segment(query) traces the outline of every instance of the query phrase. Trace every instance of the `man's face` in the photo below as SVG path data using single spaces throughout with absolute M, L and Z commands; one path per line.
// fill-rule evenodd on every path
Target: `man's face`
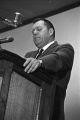
M 33 40 L 35 44 L 38 48 L 42 48 L 43 47 L 48 43 L 49 43 L 50 36 L 49 31 L 47 27 L 44 23 L 45 22 L 41 20 L 35 23 L 34 24 L 32 28 Z

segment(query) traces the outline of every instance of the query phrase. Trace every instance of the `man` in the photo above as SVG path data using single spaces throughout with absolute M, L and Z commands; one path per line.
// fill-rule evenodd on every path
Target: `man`
M 30 52 L 25 55 L 26 59 L 26 61 L 23 66 L 25 67 L 25 69 L 24 71 L 28 73 L 31 73 L 37 70 L 41 67 L 42 69 L 47 71 L 50 75 L 55 76 L 56 80 L 56 88 L 54 104 L 53 112 L 53 116 L 52 120 L 64 120 L 64 101 L 66 93 L 66 89 L 70 78 L 72 66 L 73 65 L 74 51 L 73 47 L 69 44 L 67 44 L 59 45 L 57 41 L 55 41 L 55 31 L 54 27 L 51 22 L 45 19 L 38 19 L 34 21 L 32 29 L 33 40 L 38 49 L 43 49 L 43 50 L 40 56 L 38 53 L 38 51 L 34 51 Z

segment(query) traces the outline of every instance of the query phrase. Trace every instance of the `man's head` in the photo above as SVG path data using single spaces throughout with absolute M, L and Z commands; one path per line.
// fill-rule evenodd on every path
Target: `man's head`
M 55 36 L 55 31 L 54 27 L 50 21 L 42 18 L 39 18 L 34 21 L 33 22 L 32 32 L 33 36 L 33 40 L 35 44 L 38 48 L 42 48 L 43 47 L 50 42 L 54 40 Z

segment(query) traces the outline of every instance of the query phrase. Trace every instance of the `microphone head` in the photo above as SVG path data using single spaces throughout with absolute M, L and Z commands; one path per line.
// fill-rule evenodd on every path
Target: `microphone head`
M 7 38 L 0 39 L 0 44 L 11 42 L 15 41 L 14 40 L 14 38 L 12 37 L 5 37 Z

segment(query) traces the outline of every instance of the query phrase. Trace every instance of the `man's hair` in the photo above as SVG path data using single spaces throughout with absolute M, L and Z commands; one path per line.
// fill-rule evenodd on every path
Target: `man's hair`
M 44 23 L 47 27 L 48 29 L 52 28 L 54 30 L 53 35 L 54 39 L 55 37 L 55 29 L 52 23 L 48 20 L 44 18 L 38 18 L 34 20 L 33 23 L 33 24 L 41 20 L 42 21 L 44 21 Z

